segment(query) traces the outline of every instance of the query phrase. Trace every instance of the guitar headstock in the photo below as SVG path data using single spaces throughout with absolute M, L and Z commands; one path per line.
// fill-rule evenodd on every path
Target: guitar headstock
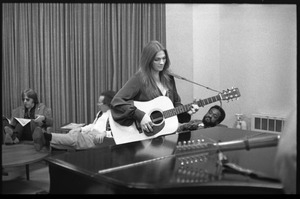
M 238 99 L 241 96 L 238 88 L 233 88 L 232 86 L 232 89 L 228 89 L 223 91 L 220 95 L 222 100 Z

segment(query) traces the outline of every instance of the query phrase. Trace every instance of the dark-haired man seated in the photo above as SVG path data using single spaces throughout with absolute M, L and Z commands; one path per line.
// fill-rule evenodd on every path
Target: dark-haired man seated
M 212 106 L 204 116 L 202 120 L 191 120 L 190 122 L 183 124 L 178 127 L 177 132 L 189 131 L 196 130 L 200 128 L 205 128 L 214 127 L 218 125 L 224 120 L 226 115 L 224 109 L 221 107 L 217 105 L 213 106 Z
M 108 90 L 110 91 L 105 91 L 100 94 L 97 105 L 98 105 L 100 110 L 97 114 L 95 120 L 90 124 L 83 127 L 76 128 L 71 130 L 66 134 L 56 133 L 47 132 L 47 133 L 39 131 L 33 133 L 35 147 L 37 151 L 41 150 L 44 146 L 48 147 L 50 146 L 57 149 L 69 149 L 71 148 L 77 150 L 87 149 L 92 148 L 99 144 L 103 143 L 104 137 L 111 137 L 109 129 L 108 119 L 110 114 L 111 105 L 111 101 L 113 98 L 116 92 Z

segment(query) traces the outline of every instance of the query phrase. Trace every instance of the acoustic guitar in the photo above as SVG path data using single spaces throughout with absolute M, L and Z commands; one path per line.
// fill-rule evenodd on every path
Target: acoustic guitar
M 160 96 L 152 100 L 146 102 L 134 101 L 134 105 L 139 109 L 143 111 L 150 116 L 153 123 L 153 132 L 147 132 L 142 130 L 139 123 L 135 122 L 129 126 L 125 126 L 121 125 L 115 121 L 112 116 L 109 117 L 110 127 L 116 144 L 120 144 L 138 141 L 154 138 L 160 136 L 174 133 L 177 129 L 179 124 L 177 116 L 179 114 L 189 111 L 191 107 L 194 102 L 186 105 L 182 105 L 174 108 L 172 101 L 168 97 L 164 96 Z M 200 100 L 196 102 L 199 107 L 203 107 L 208 104 L 216 102 L 216 101 L 237 99 L 241 96 L 238 88 L 232 88 L 222 92 L 215 96 Z

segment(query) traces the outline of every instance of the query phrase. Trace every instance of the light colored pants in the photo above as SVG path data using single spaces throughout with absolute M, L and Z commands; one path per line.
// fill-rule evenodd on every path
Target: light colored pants
M 83 134 L 81 132 L 77 131 L 74 132 L 70 131 L 68 131 L 70 132 L 65 134 L 59 133 L 52 133 L 52 138 L 50 143 L 52 147 L 60 149 L 85 149 L 94 147 L 95 145 L 94 140 L 95 142 L 95 136 L 92 132 Z

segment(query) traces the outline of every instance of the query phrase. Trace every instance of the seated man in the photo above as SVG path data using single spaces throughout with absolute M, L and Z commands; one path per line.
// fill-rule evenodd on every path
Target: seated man
M 34 131 L 41 131 L 44 130 L 45 132 L 47 127 L 51 127 L 53 124 L 53 120 L 52 116 L 51 109 L 47 107 L 42 103 L 40 103 L 38 99 L 37 94 L 33 89 L 27 89 L 22 92 L 21 97 L 22 97 L 23 105 L 16 108 L 12 112 L 12 119 L 8 120 L 9 124 L 5 125 L 4 123 L 5 140 L 4 141 L 5 144 L 15 144 L 22 140 L 33 140 L 32 136 Z M 15 118 L 21 118 L 30 120 L 30 122 L 25 125 L 20 124 Z M 4 121 L 4 116 L 3 119 Z
M 99 98 L 98 105 L 100 109 L 96 116 L 95 120 L 90 124 L 83 127 L 76 128 L 71 130 L 66 134 L 58 133 L 51 133 L 35 132 L 34 137 L 34 142 L 37 151 L 41 150 L 44 146 L 48 146 L 50 145 L 55 148 L 62 148 L 66 147 L 67 148 L 71 147 L 75 149 L 86 149 L 91 148 L 98 144 L 102 143 L 105 136 L 107 136 L 108 125 L 108 119 L 110 114 L 111 105 L 111 101 L 115 94 L 115 91 L 106 91 L 101 93 Z
M 193 120 L 187 123 L 183 124 L 178 127 L 177 132 L 187 131 L 196 130 L 200 128 L 206 128 L 213 127 L 219 124 L 224 120 L 226 115 L 224 109 L 221 107 L 217 105 L 213 106 L 212 106 L 204 116 L 202 120 Z

